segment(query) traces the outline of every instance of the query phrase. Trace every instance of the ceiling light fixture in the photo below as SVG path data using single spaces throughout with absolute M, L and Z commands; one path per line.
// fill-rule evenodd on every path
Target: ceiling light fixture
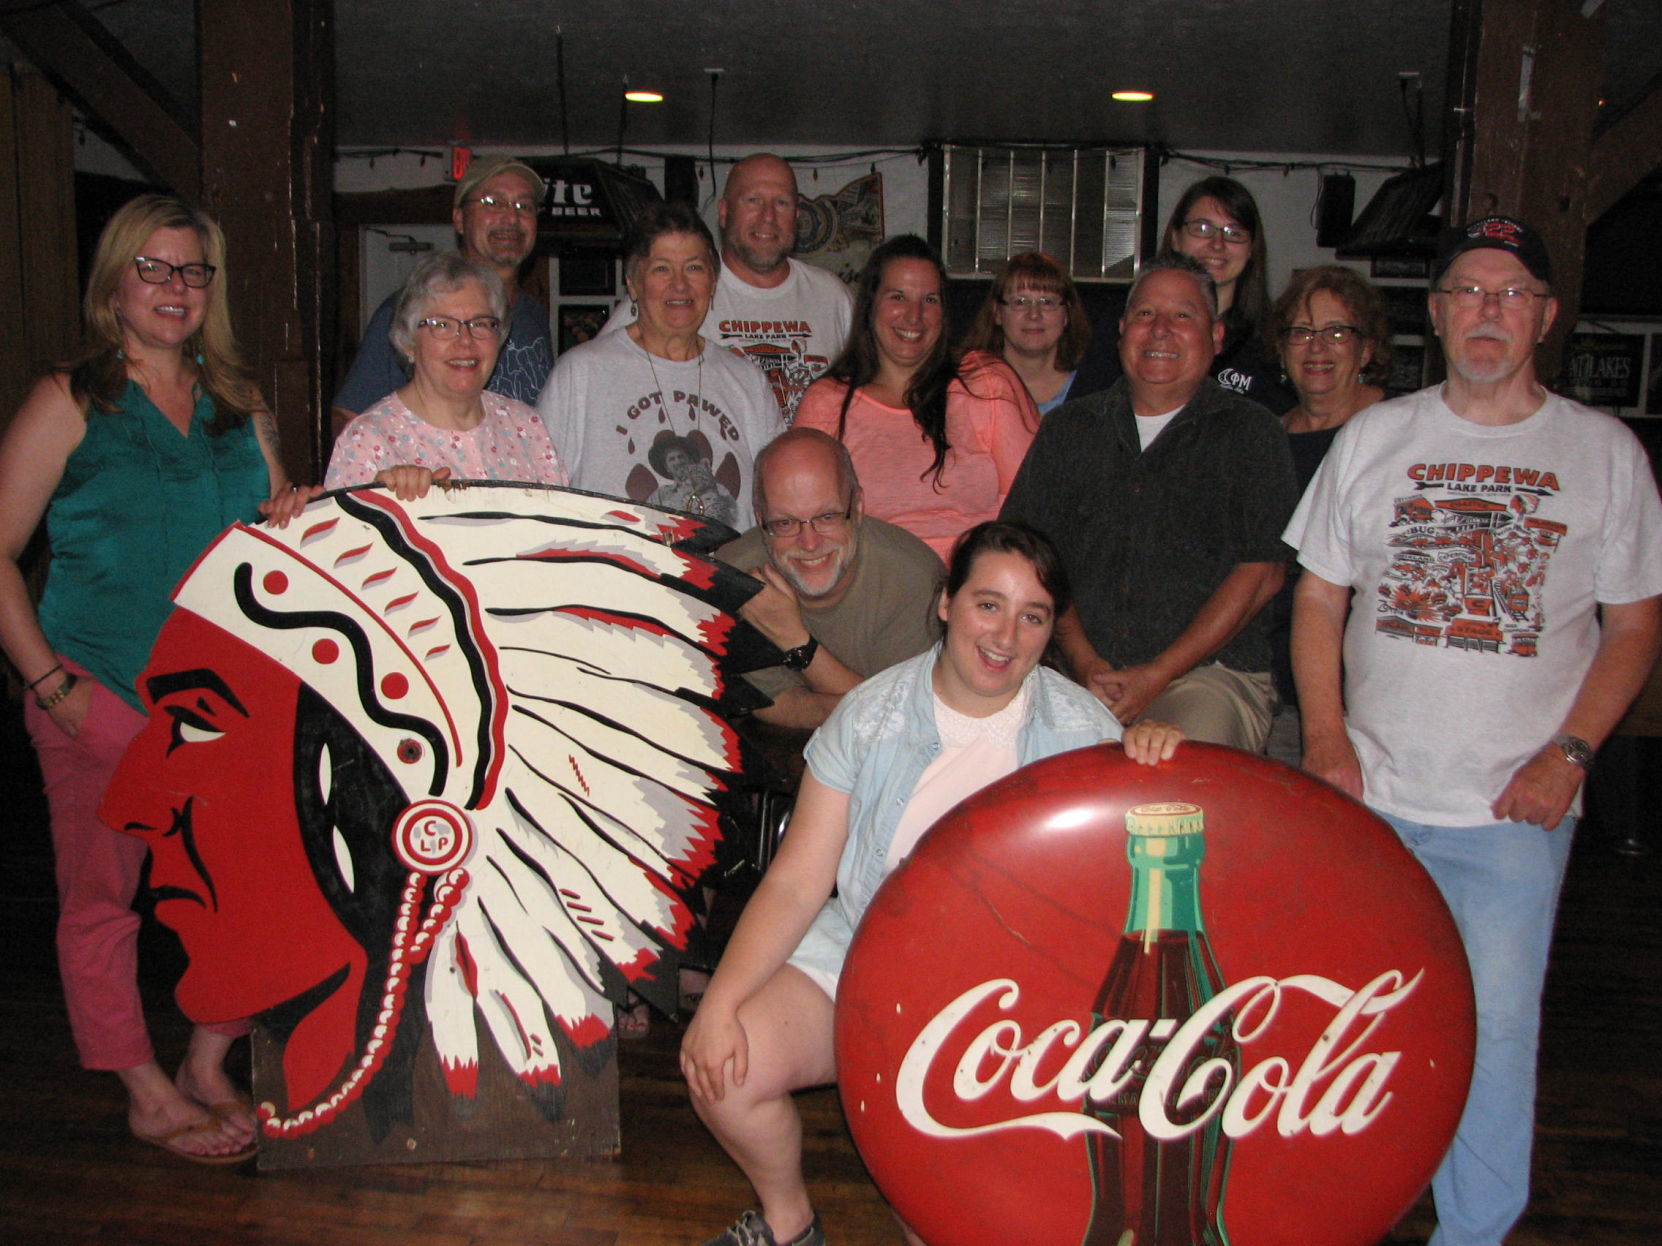
M 624 99 L 636 103 L 662 103 L 665 97 L 659 92 L 647 90 L 630 90 L 625 92 Z
M 1153 93 L 1140 90 L 1120 90 L 1112 93 L 1111 98 L 1116 101 L 1123 102 L 1151 102 L 1155 98 Z

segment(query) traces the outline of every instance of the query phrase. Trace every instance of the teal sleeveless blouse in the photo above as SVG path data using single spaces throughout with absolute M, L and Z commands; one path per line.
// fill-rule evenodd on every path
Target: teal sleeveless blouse
M 142 711 L 134 684 L 170 611 L 172 589 L 212 540 L 235 520 L 255 521 L 259 504 L 269 496 L 269 474 L 251 423 L 214 437 L 206 429 L 214 414 L 211 398 L 203 394 L 196 400 L 188 436 L 179 433 L 137 384 L 130 382 L 115 411 L 88 413 L 86 435 L 69 457 L 47 509 L 47 524 L 53 559 L 39 612 L 41 627 L 56 651 L 81 663 L 111 691 Z

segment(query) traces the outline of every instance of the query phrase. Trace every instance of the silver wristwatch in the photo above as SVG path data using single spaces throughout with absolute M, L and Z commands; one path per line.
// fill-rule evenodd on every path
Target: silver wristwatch
M 1593 749 L 1588 742 L 1581 738 L 1567 733 L 1561 733 L 1553 737 L 1552 743 L 1558 747 L 1566 760 L 1586 770 L 1591 768 L 1595 754 Z

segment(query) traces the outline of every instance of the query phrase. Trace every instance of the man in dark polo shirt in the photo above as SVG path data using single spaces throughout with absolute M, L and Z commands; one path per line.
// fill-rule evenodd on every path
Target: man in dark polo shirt
M 1264 407 L 1219 387 L 1207 374 L 1224 337 L 1211 278 L 1196 261 L 1172 255 L 1145 264 L 1130 292 L 1121 326 L 1120 353 L 1125 375 L 1108 390 L 1069 402 L 1046 417 L 1003 508 L 1003 517 L 1032 523 L 1058 543 L 1073 582 L 1076 607 L 1058 621 L 1057 639 L 1075 674 L 1126 725 L 1143 715 L 1177 724 L 1192 738 L 1261 751 L 1275 710 L 1269 648 L 1259 611 L 1281 585 L 1290 551 L 1278 538 L 1298 498 L 1284 431 Z
M 927 649 L 935 639 L 933 605 L 943 569 L 931 548 L 905 530 L 863 514 L 861 491 L 845 446 L 822 432 L 800 427 L 781 434 L 759 453 L 755 463 L 754 505 L 758 526 L 717 551 L 718 558 L 765 581 L 765 588 L 742 609 L 743 616 L 786 653 L 786 664 L 747 676 L 774 701 L 756 717 L 775 726 L 810 730 L 823 722 L 842 695 L 866 677 Z

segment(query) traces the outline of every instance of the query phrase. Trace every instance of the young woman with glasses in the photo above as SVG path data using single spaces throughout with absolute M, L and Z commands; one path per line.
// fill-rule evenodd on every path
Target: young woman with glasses
M 285 523 L 316 491 L 288 487 L 277 454 L 276 426 L 234 342 L 226 296 L 224 236 L 212 218 L 176 198 L 145 194 L 120 207 L 102 232 L 92 260 L 83 304 L 84 344 L 79 355 L 39 379 L 8 427 L 0 451 L 0 643 L 26 686 L 25 720 L 40 762 L 49 807 L 59 895 L 58 957 L 71 1031 L 83 1067 L 116 1073 L 128 1094 L 128 1126 L 135 1137 L 191 1162 L 226 1165 L 253 1155 L 255 1122 L 250 1106 L 224 1072 L 224 1057 L 246 1021 L 196 1026 L 177 1074 L 164 1073 L 150 1042 L 137 980 L 139 917 L 131 908 L 148 850 L 142 842 L 103 824 L 97 804 L 128 743 L 147 722 L 134 682 L 171 609 L 170 592 L 211 541 L 234 521 L 254 522 L 261 513 Z M 44 517 L 54 558 L 37 610 L 17 563 Z
M 961 346 L 964 351 L 985 351 L 1001 357 L 1022 380 L 1042 416 L 1067 400 L 1090 335 L 1090 323 L 1075 283 L 1054 259 L 1038 251 L 1013 256 L 994 279 L 987 297 Z
M 1293 407 L 1295 399 L 1278 378 L 1278 368 L 1263 336 L 1269 309 L 1266 280 L 1267 252 L 1259 209 L 1250 192 L 1239 182 L 1227 177 L 1208 177 L 1188 187 L 1175 206 L 1162 239 L 1162 250 L 1190 256 L 1202 264 L 1213 277 L 1226 334 L 1224 344 L 1214 360 L 1211 375 L 1226 388 L 1245 394 L 1278 415 Z M 1110 387 L 1121 375 L 1118 326 L 1115 317 L 1103 317 L 1081 364 L 1070 395 L 1075 398 Z

